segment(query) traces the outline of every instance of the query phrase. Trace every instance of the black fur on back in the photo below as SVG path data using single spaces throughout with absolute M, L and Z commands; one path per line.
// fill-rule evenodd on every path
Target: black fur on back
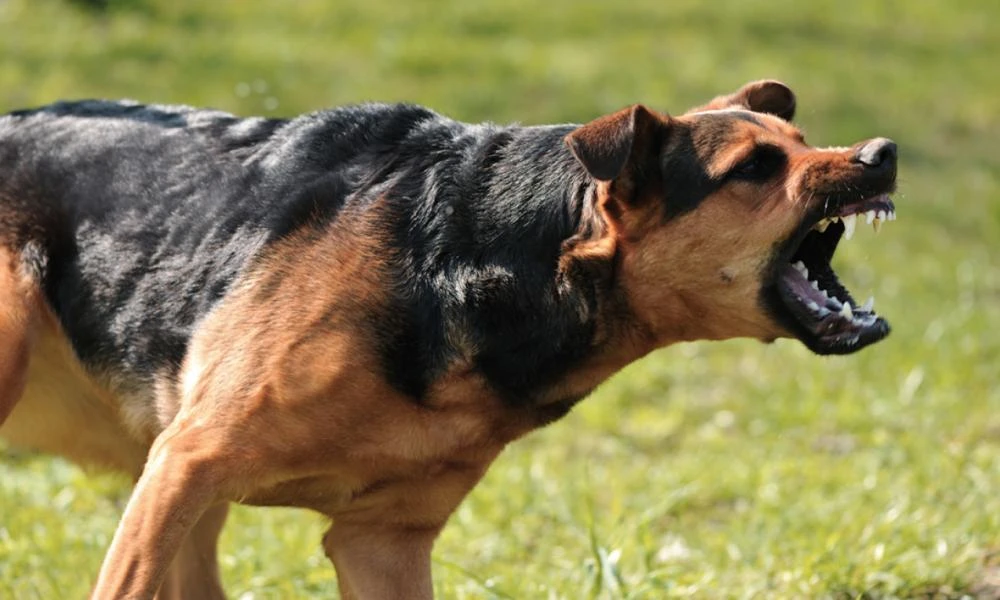
M 38 267 L 47 295 L 81 360 L 90 367 L 146 382 L 154 373 L 178 369 L 196 324 L 269 244 L 308 224 L 317 227 L 344 215 L 373 211 L 387 246 L 391 248 L 390 315 L 373 315 L 387 379 L 418 402 L 431 382 L 462 354 L 512 404 L 527 403 L 592 349 L 595 285 L 558 281 L 557 266 L 563 242 L 590 227 L 593 184 L 562 141 L 575 126 L 511 127 L 461 124 L 416 106 L 369 104 L 309 114 L 292 120 L 241 119 L 219 112 L 121 102 L 81 101 L 16 112 L 0 118 L 0 216 L 0 234 L 25 247 L 42 247 Z

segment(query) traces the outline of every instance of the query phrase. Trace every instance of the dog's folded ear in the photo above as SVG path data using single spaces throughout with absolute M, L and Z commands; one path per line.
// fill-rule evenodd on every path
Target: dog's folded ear
M 796 99 L 794 94 L 788 86 L 776 80 L 761 80 L 747 83 L 735 93 L 716 97 L 707 104 L 688 111 L 689 113 L 730 108 L 742 108 L 748 110 L 775 115 L 787 121 L 791 121 L 794 117 L 796 106 Z
M 604 181 L 611 181 L 618 177 L 629 163 L 637 154 L 636 149 L 650 138 L 650 134 L 653 129 L 663 125 L 663 119 L 645 107 L 638 104 L 612 114 L 601 117 L 575 130 L 566 136 L 565 141 L 577 159 L 593 178 Z

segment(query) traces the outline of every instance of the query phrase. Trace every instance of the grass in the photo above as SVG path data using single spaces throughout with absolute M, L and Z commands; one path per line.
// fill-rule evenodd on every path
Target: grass
M 287 114 L 366 99 L 416 101 L 461 119 L 533 122 L 582 121 L 637 101 L 675 112 L 758 77 L 778 77 L 799 92 L 799 120 L 811 142 L 835 146 L 882 134 L 896 139 L 902 151 L 898 217 L 876 240 L 867 230 L 837 253 L 836 268 L 860 297 L 870 290 L 895 327 L 890 339 L 857 356 L 819 359 L 792 341 L 765 346 L 748 341 L 676 346 L 654 354 L 608 382 L 566 419 L 511 446 L 458 511 L 435 548 L 435 585 L 441 598 L 1000 598 L 1000 151 L 1000 78 L 995 77 L 1000 50 L 1000 4 L 986 0 L 851 2 L 648 0 L 614 3 L 569 0 L 439 3 L 368 0 L 364 3 L 110 0 L 106 12 L 55 0 L 0 1 L 0 110 L 71 97 L 98 96 L 211 105 L 243 114 Z M 7 450 L 0 466 L 0 598 L 74 598 L 87 594 L 128 491 L 112 476 L 89 477 L 59 460 Z M 233 598 L 330 597 L 336 577 L 318 548 L 324 521 L 300 511 L 236 508 L 221 546 L 224 580 Z

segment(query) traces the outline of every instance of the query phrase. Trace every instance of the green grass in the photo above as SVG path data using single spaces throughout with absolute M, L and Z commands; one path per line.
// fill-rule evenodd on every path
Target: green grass
M 638 100 L 675 113 L 753 78 L 778 77 L 799 93 L 799 121 L 814 144 L 835 145 L 885 134 L 901 145 L 899 221 L 887 225 L 877 240 L 865 229 L 838 253 L 837 270 L 860 297 L 871 291 L 895 328 L 891 338 L 857 356 L 820 359 L 789 340 L 766 346 L 750 341 L 682 345 L 660 351 L 614 378 L 564 420 L 511 446 L 458 511 L 435 548 L 435 585 L 442 598 L 807 598 L 1000 597 L 1000 150 L 1000 4 L 990 0 L 852 2 L 644 0 L 617 3 L 570 0 L 435 3 L 399 2 L 113 0 L 105 13 L 54 0 L 0 0 L 0 110 L 64 98 L 96 96 L 211 105 L 243 114 L 287 114 L 366 99 L 415 101 L 464 120 L 540 122 L 583 121 Z M 88 591 L 128 491 L 110 476 L 89 477 L 61 461 L 8 451 L 0 466 L 0 598 L 80 598 Z M 317 544 L 326 525 L 318 517 L 292 510 L 238 508 L 230 519 L 221 547 L 225 583 L 233 598 L 330 597 L 336 579 Z

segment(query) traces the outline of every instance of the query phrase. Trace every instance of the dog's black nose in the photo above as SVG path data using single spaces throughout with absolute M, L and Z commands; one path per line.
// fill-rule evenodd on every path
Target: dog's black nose
M 887 138 L 875 138 L 863 144 L 857 149 L 853 159 L 855 162 L 859 162 L 869 167 L 880 167 L 885 163 L 889 163 L 894 166 L 897 159 L 897 145 L 891 140 Z

